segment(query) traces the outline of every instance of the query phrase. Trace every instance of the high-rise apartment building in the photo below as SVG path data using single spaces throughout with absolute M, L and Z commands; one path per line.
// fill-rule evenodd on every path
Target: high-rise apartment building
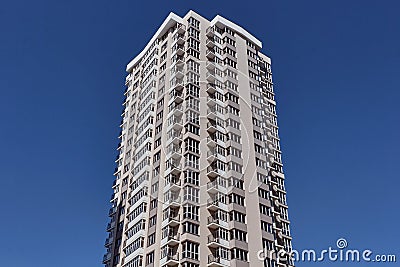
M 191 11 L 182 18 L 172 13 L 166 19 L 142 52 L 128 64 L 125 95 L 115 172 L 115 179 L 109 214 L 111 220 L 107 227 L 109 235 L 105 243 L 107 251 L 102 260 L 106 266 L 136 267 L 155 266 L 203 267 L 232 266 L 238 267 L 269 266 L 292 266 L 292 262 L 277 262 L 277 252 L 283 249 L 287 251 L 291 250 L 291 239 L 279 141 L 270 59 L 259 51 L 263 44 L 243 28 L 220 16 L 210 21 Z M 265 259 L 260 259 L 261 249 L 269 253 L 264 253 Z

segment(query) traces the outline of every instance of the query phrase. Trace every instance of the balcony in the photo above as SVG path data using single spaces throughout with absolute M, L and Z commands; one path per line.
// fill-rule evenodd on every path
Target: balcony
M 174 246 L 179 244 L 180 239 L 180 235 L 179 233 L 175 233 L 171 232 L 172 233 L 168 233 L 168 235 L 163 237 L 162 241 L 162 246 L 165 245 Z
M 180 160 L 180 159 L 182 156 L 182 148 L 178 145 L 176 145 L 172 143 L 172 144 L 168 146 L 166 150 L 168 159 L 169 158 L 173 158 L 175 160 Z
M 172 254 L 164 256 L 161 260 L 161 266 L 178 266 L 179 264 L 179 254 L 177 253 L 173 254 Z
M 114 189 L 119 186 L 118 179 L 117 179 L 113 181 L 112 188 Z
M 227 189 L 227 188 L 221 180 L 220 179 L 222 178 L 217 178 L 216 180 L 207 183 L 207 192 L 213 194 L 215 194 L 219 192 L 226 193 Z
M 228 247 L 229 247 L 229 241 L 221 238 L 221 237 L 216 236 L 212 235 L 209 235 L 208 238 L 208 244 L 207 242 L 208 247 L 213 248 L 217 248 L 221 246 Z
M 211 151 L 207 151 L 207 161 L 210 163 L 214 162 L 217 158 L 218 160 L 219 153 L 214 149 Z
M 111 260 L 111 252 L 106 253 L 103 257 L 103 263 L 105 264 Z
M 209 111 L 207 114 L 207 118 L 210 120 L 215 121 L 217 117 L 218 117 L 216 113 L 212 111 Z
M 207 169 L 207 176 L 211 178 L 215 178 L 219 175 L 218 172 L 218 168 L 215 166 L 208 166 Z
M 171 71 L 171 77 L 175 77 L 179 80 L 181 80 L 184 76 L 184 70 L 183 66 L 181 66 L 175 65 Z
M 213 84 L 214 82 L 215 84 L 216 77 L 215 79 L 215 74 L 214 72 L 211 72 L 207 73 L 206 81 L 207 80 L 208 82 Z
M 174 175 L 180 175 L 180 174 L 182 170 L 182 165 L 180 163 L 174 162 L 170 164 L 169 168 L 171 171 L 170 173 Z
M 210 133 L 215 133 L 217 130 L 217 124 L 214 122 L 208 122 L 207 125 L 207 131 Z
M 173 90 L 174 91 L 171 91 L 169 95 L 171 97 L 169 98 L 173 100 L 173 102 L 174 102 L 178 105 L 182 103 L 183 101 L 183 93 L 181 91 L 177 91 L 176 86 L 175 86 Z M 183 82 L 182 83 L 183 85 Z
M 211 71 L 215 71 L 216 66 L 214 62 L 212 62 L 208 61 L 206 65 L 207 70 Z
M 216 99 L 213 97 L 209 96 L 207 99 L 207 105 L 210 107 L 214 107 L 216 104 Z
M 218 229 L 219 227 L 219 221 L 220 221 L 219 219 L 212 216 L 209 216 L 208 219 L 207 223 L 207 227 L 211 229 Z
M 105 244 L 103 245 L 107 246 L 111 245 L 114 240 L 114 239 L 112 236 L 107 238 L 106 237 Z
M 115 221 L 108 223 L 107 228 L 107 229 L 105 230 L 110 231 L 115 228 Z
M 207 146 L 209 146 L 211 148 L 215 148 L 217 144 L 217 139 L 212 137 L 207 137 Z
M 114 207 L 110 208 L 109 212 L 109 216 L 110 216 L 116 213 L 117 211 L 117 207 Z
M 174 130 L 179 131 L 181 131 L 183 127 L 183 122 L 182 118 L 179 118 L 174 116 L 173 119 L 173 126 L 172 126 Z
M 206 29 L 206 33 L 207 37 L 213 38 L 212 37 L 214 36 L 215 32 L 215 31 L 214 27 L 211 26 Z
M 166 213 L 168 214 L 164 214 L 163 220 L 164 218 L 163 224 L 165 221 L 165 224 L 170 226 L 172 227 L 176 226 L 180 224 L 180 216 L 175 214 L 170 214 Z
M 172 47 L 172 52 L 171 56 L 174 56 L 175 54 L 179 56 L 185 55 L 184 54 L 184 45 L 175 44 L 173 48 Z
M 226 210 L 227 209 L 227 205 L 226 204 L 222 199 L 218 198 L 212 199 L 213 198 L 209 199 L 208 198 L 207 204 L 207 208 L 212 211 L 218 211 L 216 210 L 221 209 Z
M 177 24 L 177 26 L 175 30 L 178 34 L 184 34 L 186 29 L 185 25 L 181 24 Z
M 178 145 L 182 142 L 182 135 L 183 135 L 181 131 L 173 130 L 171 131 L 173 132 L 168 133 L 168 142 L 172 142 L 173 144 Z
M 229 226 L 228 222 L 225 221 L 220 219 L 215 216 L 209 216 L 208 219 L 207 223 L 207 227 L 210 229 L 215 230 L 219 228 L 224 228 L 228 229 L 229 227 Z
M 207 39 L 206 44 L 207 47 L 210 48 L 214 48 L 215 45 L 214 40 L 210 39 Z
M 216 91 L 215 85 L 213 84 L 208 84 L 207 87 L 206 92 L 209 94 L 214 94 Z
M 169 206 L 175 207 L 179 207 L 181 204 L 181 200 L 180 196 L 179 196 L 176 194 L 167 194 L 165 198 L 164 197 L 165 203 L 163 203 Z
M 181 182 L 178 177 L 170 174 L 165 180 L 164 192 L 165 191 L 179 191 L 181 188 Z
M 221 258 L 219 256 L 213 255 L 212 254 L 208 256 L 208 265 L 206 266 L 213 267 L 220 267 L 227 266 L 225 265 L 221 262 Z
M 209 60 L 213 61 L 215 57 L 215 53 L 213 49 L 209 49 L 206 54 L 206 56 Z
M 172 42 L 173 40 L 172 45 L 176 43 L 177 44 L 184 44 L 185 40 L 185 36 L 184 34 L 180 34 L 178 33 L 174 35 L 172 40 Z
M 183 106 L 182 104 L 178 104 L 180 105 L 176 105 L 173 109 L 172 112 L 175 117 L 181 117 L 183 114 Z

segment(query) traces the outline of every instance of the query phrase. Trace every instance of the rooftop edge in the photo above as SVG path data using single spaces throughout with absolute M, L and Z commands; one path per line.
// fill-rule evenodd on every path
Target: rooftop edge
M 147 51 L 151 45 L 154 41 L 165 33 L 165 30 L 169 28 L 171 24 L 176 23 L 183 23 L 183 20 L 184 19 L 172 12 L 171 11 L 164 21 L 150 40 L 140 53 L 129 62 L 126 67 L 126 72 L 130 72 L 135 65 L 137 64 Z M 241 35 L 247 38 L 254 43 L 258 47 L 262 48 L 262 42 L 240 26 L 219 15 L 217 15 L 211 20 L 210 24 L 213 25 L 220 23 L 231 28 Z M 185 16 L 189 14 L 194 13 L 201 16 L 201 15 L 197 13 L 192 10 L 190 10 Z

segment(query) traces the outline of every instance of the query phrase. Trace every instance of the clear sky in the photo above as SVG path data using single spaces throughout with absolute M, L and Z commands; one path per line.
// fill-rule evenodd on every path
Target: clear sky
M 210 19 L 219 14 L 241 25 L 264 42 L 263 52 L 272 58 L 275 89 L 277 93 L 278 111 L 294 248 L 326 248 L 334 245 L 338 238 L 345 237 L 352 248 L 367 248 L 382 253 L 396 253 L 399 259 L 399 215 L 400 81 L 400 25 L 398 1 L 192 1 L 57 1 L 41 0 L 33 1 L 2 1 L 0 8 L 0 159 L 1 216 L 0 225 L 0 265 L 10 267 L 42 267 L 101 266 L 112 181 L 124 87 L 125 66 L 145 45 L 171 10 L 182 16 L 191 8 Z M 296 266 L 319 266 L 321 263 L 300 263 Z M 323 264 L 342 267 L 342 263 Z

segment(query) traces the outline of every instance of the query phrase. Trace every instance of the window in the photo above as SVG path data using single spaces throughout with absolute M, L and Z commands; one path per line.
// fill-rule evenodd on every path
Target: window
M 234 203 L 239 205 L 244 206 L 245 200 L 244 202 L 245 198 L 244 197 L 234 193 L 230 194 L 229 197 L 230 203 Z
M 154 262 L 154 251 L 151 252 L 146 255 L 146 265 L 148 265 Z
M 141 267 L 142 265 L 142 257 L 143 256 L 139 255 L 137 256 L 127 263 L 123 265 L 125 266 L 123 267 Z
M 200 111 L 200 107 L 199 109 L 200 104 L 200 100 L 196 99 L 192 97 L 188 97 L 186 100 L 186 107 L 189 108 L 199 111 Z
M 233 46 L 235 46 L 235 44 L 236 42 L 231 38 L 227 36 L 225 37 L 223 38 L 225 39 L 223 39 L 225 43 L 227 43 Z M 232 34 L 230 35 L 233 35 L 233 31 Z
M 236 211 L 231 211 L 230 214 L 230 219 L 231 221 L 235 221 L 243 223 L 245 223 L 245 221 L 246 215 L 240 212 Z
M 185 222 L 182 224 L 183 228 L 183 233 L 189 233 L 195 235 L 199 235 L 199 225 L 196 224 L 191 222 Z
M 240 241 L 247 242 L 247 233 L 243 231 L 237 229 L 234 229 L 230 230 L 230 237 L 231 239 L 235 239 Z
M 158 199 L 152 199 L 150 202 L 150 210 L 151 210 L 157 207 L 158 205 Z
M 199 220 L 199 207 L 191 204 L 185 204 L 183 208 L 183 218 L 186 219 L 186 218 L 197 221 Z
M 229 132 L 227 137 L 229 138 L 227 139 L 240 144 L 241 142 L 241 136 L 238 135 L 231 132 Z
M 191 16 L 188 20 L 189 26 L 193 27 L 197 29 L 199 29 L 200 23 L 201 22 L 192 17 Z
M 199 244 L 193 242 L 187 241 L 183 243 L 182 248 L 182 258 L 187 258 L 197 260 L 199 259 Z
M 254 136 L 254 138 L 258 140 L 263 141 L 262 138 L 262 134 L 259 132 L 254 130 L 253 132 Z
M 187 123 L 185 126 L 185 131 L 188 132 L 192 133 L 199 136 L 200 134 L 200 127 L 190 123 Z
M 244 181 L 237 178 L 232 177 L 231 182 L 232 186 L 240 189 L 244 190 Z
M 184 195 L 183 199 L 198 203 L 199 201 L 199 189 L 195 188 L 191 186 L 185 186 L 184 191 Z
M 258 188 L 258 196 L 260 197 L 268 200 L 270 198 L 268 197 L 269 195 L 268 191 L 265 190 L 261 188 Z
M 127 256 L 131 254 L 137 250 L 138 249 L 143 247 L 144 243 L 144 239 L 143 237 L 139 237 L 124 249 L 125 255 Z
M 188 171 L 185 171 L 184 179 L 184 183 L 186 183 L 198 186 L 199 184 L 199 172 L 197 172 L 190 170 L 186 170 Z
M 231 118 L 228 118 L 226 121 L 226 126 L 228 127 L 232 127 L 236 129 L 240 130 L 240 122 L 237 121 Z
M 187 32 L 188 32 L 188 37 L 192 37 L 198 40 L 200 39 L 200 32 L 197 30 L 191 27 L 190 27 Z
M 272 224 L 269 223 L 264 221 L 261 221 L 261 228 L 262 230 L 272 234 L 273 233 L 273 229 L 271 228 L 273 228 Z
M 162 61 L 166 60 L 167 56 L 167 52 L 165 52 L 165 53 L 161 55 L 160 60 L 160 62 L 164 62 Z
M 200 142 L 195 140 L 191 138 L 187 138 L 186 140 L 185 138 L 185 151 L 189 151 L 199 154 L 199 146 Z
M 247 261 L 248 257 L 248 252 L 244 250 L 237 248 L 233 248 L 231 251 L 231 258 L 233 259 L 237 259 L 243 261 Z
M 186 116 L 186 122 L 195 124 L 199 125 L 199 115 L 198 113 L 191 110 L 187 110 L 185 114 Z
M 186 88 L 186 94 L 187 96 L 191 96 L 197 98 L 199 98 L 199 91 L 200 91 L 199 87 L 198 87 L 193 84 L 188 84 Z
M 147 246 L 149 246 L 155 243 L 155 236 L 156 238 L 155 233 L 153 233 L 148 236 Z
M 243 166 L 240 164 L 233 161 L 230 161 L 228 164 L 228 171 L 231 170 L 236 171 L 234 172 L 242 173 Z
M 231 146 L 227 149 L 227 156 L 231 155 L 235 156 L 239 158 L 241 158 L 241 153 L 243 152 L 239 149 Z
M 153 162 L 156 162 L 160 160 L 161 156 L 161 151 L 158 151 L 158 152 L 154 154 L 153 158 Z
M 149 227 L 151 227 L 155 225 L 156 225 L 157 221 L 157 215 L 155 215 L 149 219 Z
M 187 69 L 193 71 L 197 73 L 199 73 L 200 65 L 200 64 L 192 60 L 189 60 L 187 63 Z M 189 43 L 193 41 L 190 41 L 194 39 L 188 39 Z M 198 43 L 197 40 L 196 43 Z

